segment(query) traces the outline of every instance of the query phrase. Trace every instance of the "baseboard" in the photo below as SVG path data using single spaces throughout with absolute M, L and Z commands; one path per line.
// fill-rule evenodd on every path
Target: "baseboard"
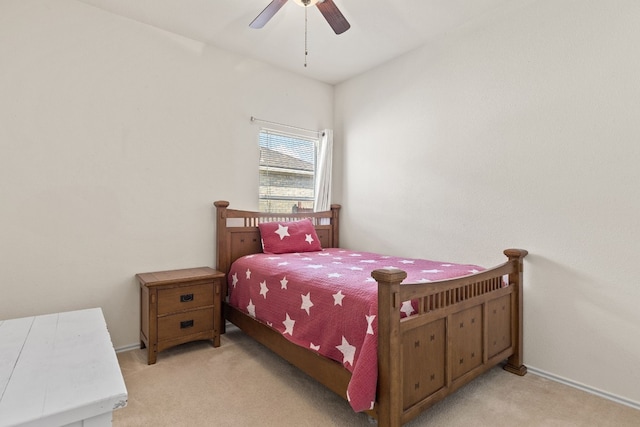
M 635 409 L 640 410 L 640 402 L 633 401 L 595 388 L 561 377 L 527 365 L 528 372 L 569 386 L 598 396 L 630 407 Z
M 121 347 L 116 348 L 115 351 L 117 353 L 129 351 L 133 350 L 140 349 L 140 343 L 134 343 L 136 344 L 131 344 Z

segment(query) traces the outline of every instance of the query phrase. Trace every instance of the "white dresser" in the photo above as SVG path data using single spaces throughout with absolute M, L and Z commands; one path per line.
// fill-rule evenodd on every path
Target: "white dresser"
M 0 426 L 111 426 L 113 411 L 127 405 L 127 392 L 101 308 L 91 309 L 0 321 Z

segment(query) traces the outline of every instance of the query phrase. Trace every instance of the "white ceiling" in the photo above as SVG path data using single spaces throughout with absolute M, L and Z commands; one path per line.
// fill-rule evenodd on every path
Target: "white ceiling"
M 252 29 L 248 25 L 272 0 L 80 0 L 86 3 L 131 19 L 234 52 L 258 59 L 330 84 L 336 84 L 427 43 L 459 27 L 482 19 L 514 0 L 333 0 L 351 25 L 351 29 L 340 35 L 335 35 L 317 8 L 311 7 L 308 11 L 308 64 L 305 68 L 305 9 L 291 0 L 260 30 Z

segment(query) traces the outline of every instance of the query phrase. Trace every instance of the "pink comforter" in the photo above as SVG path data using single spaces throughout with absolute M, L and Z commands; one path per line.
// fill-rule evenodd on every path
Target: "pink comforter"
M 230 304 L 282 333 L 289 340 L 339 362 L 352 373 L 346 396 L 352 407 L 357 412 L 373 408 L 376 394 L 377 372 L 377 283 L 370 275 L 373 270 L 393 266 L 408 272 L 406 283 L 419 283 L 467 275 L 483 269 L 474 265 L 464 265 L 394 257 L 364 252 L 356 252 L 339 249 L 325 249 L 318 252 L 312 252 L 272 255 L 266 254 L 249 255 L 239 259 L 232 265 L 228 278 L 229 282 Z M 411 315 L 416 308 L 408 301 L 403 303 L 401 310 L 403 316 Z

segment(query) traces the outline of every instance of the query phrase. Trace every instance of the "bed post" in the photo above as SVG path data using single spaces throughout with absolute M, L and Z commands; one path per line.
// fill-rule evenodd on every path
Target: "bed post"
M 402 379 L 402 370 L 400 354 L 401 350 L 400 323 L 400 303 L 399 298 L 400 284 L 408 275 L 400 269 L 384 269 L 374 270 L 371 275 L 378 283 L 378 392 L 378 425 L 382 426 L 397 427 L 401 426 L 401 417 L 403 412 Z
M 226 232 L 226 210 L 229 205 L 229 201 L 215 201 L 214 205 L 216 208 L 216 226 L 217 240 L 216 257 L 217 261 L 216 265 L 217 270 L 227 274 L 229 270 L 229 262 L 228 239 Z
M 332 204 L 330 208 L 332 213 L 331 221 L 332 229 L 332 237 L 331 235 L 332 243 L 332 248 L 339 248 L 339 216 L 341 205 L 337 204 Z
M 527 373 L 527 368 L 523 363 L 523 258 L 529 253 L 525 250 L 521 249 L 507 249 L 503 252 L 516 267 L 513 272 L 509 274 L 509 284 L 514 287 L 514 292 L 512 295 L 512 339 L 514 350 L 513 356 L 509 357 L 504 369 L 515 374 L 522 376 Z

